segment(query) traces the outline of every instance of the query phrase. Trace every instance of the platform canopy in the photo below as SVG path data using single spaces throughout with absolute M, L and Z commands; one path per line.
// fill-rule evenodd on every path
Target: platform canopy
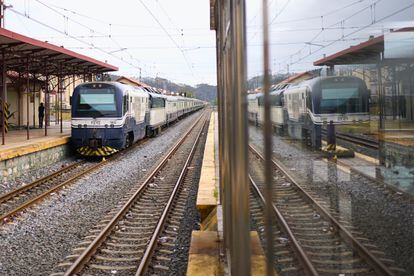
M 382 34 L 381 36 L 374 38 L 359 44 L 355 46 L 353 46 L 314 62 L 314 66 L 321 66 L 325 65 L 327 66 L 340 65 L 359 64 L 363 63 L 365 64 L 374 63 L 378 62 L 381 54 L 384 50 L 384 37 Z
M 46 75 L 98 74 L 111 71 L 117 71 L 118 68 L 105 62 L 102 62 L 92 58 L 55 45 L 28 37 L 2 28 L 0 28 L 0 58 L 6 66 L 8 71 L 27 72 L 27 64 L 31 73 Z
M 366 41 L 338 52 L 334 54 L 321 59 L 314 62 L 314 66 L 322 66 L 324 65 L 329 66 L 340 65 L 363 64 L 377 64 L 385 57 L 381 57 L 386 47 L 386 41 L 385 34 L 377 37 L 373 37 Z M 410 32 L 410 33 L 414 32 L 414 27 L 408 27 L 395 30 L 391 30 L 390 34 L 400 34 Z M 401 62 L 401 60 L 397 59 L 393 59 L 394 61 Z M 408 58 L 404 58 L 404 60 L 408 60 Z M 412 57 L 409 59 L 412 60 Z

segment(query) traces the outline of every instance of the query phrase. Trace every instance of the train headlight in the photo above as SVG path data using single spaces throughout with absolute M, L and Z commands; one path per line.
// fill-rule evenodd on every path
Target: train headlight
M 82 128 L 82 125 L 80 124 L 78 124 L 78 128 Z
M 108 124 L 105 124 L 105 128 L 108 128 Z
M 113 128 L 114 128 L 114 124 L 111 124 L 110 127 Z
M 87 128 L 87 124 L 84 124 L 83 127 L 86 128 Z

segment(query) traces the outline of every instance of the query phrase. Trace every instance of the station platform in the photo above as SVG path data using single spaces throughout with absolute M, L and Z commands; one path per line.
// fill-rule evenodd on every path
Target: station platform
M 217 112 L 212 112 L 205 147 L 196 205 L 197 208 L 200 213 L 201 221 L 200 231 L 193 231 L 192 234 L 187 271 L 187 275 L 225 275 L 225 270 L 223 257 L 223 228 L 222 207 L 220 203 L 219 184 L 218 153 L 218 121 Z M 264 252 L 261 246 L 260 240 L 257 232 L 253 231 L 250 233 L 251 241 L 251 275 L 265 275 L 266 262 Z
M 24 155 L 56 146 L 68 143 L 69 141 L 71 131 L 70 126 L 70 122 L 64 122 L 63 133 L 60 133 L 60 125 L 55 125 L 53 122 L 48 128 L 48 136 L 44 136 L 44 129 L 29 129 L 30 138 L 28 141 L 27 136 L 27 130 L 12 130 L 6 133 L 6 141 L 5 145 L 0 145 L 0 161 L 5 160 Z
M 70 122 L 64 122 L 63 133 L 60 132 L 60 125 L 56 125 L 52 122 L 48 129 L 48 136 L 44 136 L 44 129 L 29 129 L 30 138 L 28 141 L 26 130 L 12 130 L 5 134 L 5 145 L 0 145 L 0 178 L 5 182 L 26 172 L 29 170 L 42 166 L 46 166 L 61 159 L 68 154 L 69 150 L 66 146 L 69 143 L 71 130 L 70 127 Z

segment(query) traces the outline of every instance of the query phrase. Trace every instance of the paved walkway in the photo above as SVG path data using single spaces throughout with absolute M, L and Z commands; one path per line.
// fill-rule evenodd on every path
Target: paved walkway
M 6 133 L 5 140 L 5 145 L 1 145 L 1 136 L 0 139 L 0 161 L 12 158 L 30 153 L 52 147 L 68 143 L 71 131 L 70 126 L 70 121 L 64 122 L 63 133 L 60 133 L 60 125 L 55 125 L 53 122 L 48 128 L 48 136 L 44 136 L 44 129 L 29 129 L 30 138 L 28 141 L 27 138 L 26 130 L 13 130 Z

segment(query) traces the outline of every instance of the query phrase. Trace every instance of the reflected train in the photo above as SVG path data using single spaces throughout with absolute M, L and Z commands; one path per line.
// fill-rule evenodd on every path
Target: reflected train
M 203 101 L 191 98 L 168 96 L 151 92 L 147 89 L 131 86 L 116 82 L 92 82 L 81 84 L 75 88 L 71 101 L 72 107 L 71 111 L 72 117 L 71 126 L 72 130 L 71 145 L 79 154 L 86 156 L 107 156 L 127 147 L 147 136 L 156 136 L 162 128 L 184 116 L 204 107 L 205 103 Z
M 359 78 L 350 76 L 344 77 L 328 76 L 330 77 L 318 77 L 296 84 L 282 84 L 278 85 L 270 92 L 271 106 L 271 120 L 273 125 L 280 134 L 287 134 L 293 138 L 307 140 L 309 144 L 316 148 L 320 148 L 321 144 L 321 126 L 329 124 L 339 125 L 365 122 L 370 120 L 369 110 L 370 92 L 367 88 L 365 82 Z M 261 125 L 264 120 L 263 112 L 264 108 L 264 98 L 263 94 L 248 95 L 248 119 L 257 125 Z

